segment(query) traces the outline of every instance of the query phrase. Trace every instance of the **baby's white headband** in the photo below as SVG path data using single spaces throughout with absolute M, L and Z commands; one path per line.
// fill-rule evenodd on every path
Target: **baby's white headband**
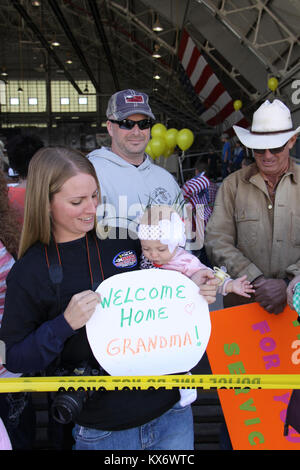
M 159 221 L 158 225 L 150 225 L 140 224 L 138 228 L 138 236 L 140 240 L 159 240 L 163 244 L 167 245 L 171 254 L 177 246 L 185 246 L 186 239 L 185 232 L 185 227 L 184 223 L 180 218 L 178 214 L 174 212 L 171 215 L 171 220 L 165 219 Z

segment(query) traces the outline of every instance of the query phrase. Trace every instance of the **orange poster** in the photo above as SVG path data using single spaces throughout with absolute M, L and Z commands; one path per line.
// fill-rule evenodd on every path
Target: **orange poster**
M 300 325 L 297 321 L 297 314 L 288 307 L 279 315 L 269 314 L 256 303 L 211 312 L 212 331 L 207 350 L 208 356 L 213 374 L 300 374 Z M 284 436 L 284 423 L 291 390 L 267 390 L 237 389 L 235 390 L 219 390 L 218 392 L 233 448 L 237 450 L 300 450 L 300 435 L 290 427 L 288 436 Z

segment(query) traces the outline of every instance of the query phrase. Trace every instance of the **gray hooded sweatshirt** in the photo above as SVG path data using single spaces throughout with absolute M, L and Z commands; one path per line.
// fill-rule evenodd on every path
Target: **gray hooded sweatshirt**
M 147 154 L 143 163 L 137 167 L 129 163 L 111 151 L 109 148 L 103 147 L 92 152 L 87 156 L 94 166 L 100 183 L 102 204 L 100 206 L 98 213 L 98 221 L 104 217 L 109 225 L 123 227 L 128 226 L 129 221 L 135 220 L 136 221 L 143 212 L 146 206 L 150 204 L 178 204 L 182 199 L 180 188 L 172 175 L 164 169 L 153 163 Z

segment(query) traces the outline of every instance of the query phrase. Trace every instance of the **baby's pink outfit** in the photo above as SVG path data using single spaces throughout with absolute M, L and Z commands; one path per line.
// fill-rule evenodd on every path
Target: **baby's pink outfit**
M 175 252 L 173 258 L 167 263 L 163 265 L 154 265 L 162 269 L 166 269 L 178 271 L 190 278 L 194 274 L 201 269 L 210 269 L 199 260 L 196 256 L 188 252 L 184 248 L 178 247 Z M 223 295 L 227 295 L 225 290 L 226 284 L 232 279 L 226 279 L 224 283 L 218 288 L 218 293 Z

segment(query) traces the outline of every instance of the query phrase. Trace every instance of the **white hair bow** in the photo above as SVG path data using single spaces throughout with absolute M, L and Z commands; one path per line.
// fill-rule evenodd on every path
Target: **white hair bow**
M 158 225 L 147 225 L 141 224 L 138 229 L 138 235 L 141 240 L 159 240 L 163 244 L 167 245 L 171 254 L 177 246 L 185 246 L 186 239 L 185 232 L 185 227 L 184 223 L 181 219 L 178 214 L 174 212 L 171 216 L 171 220 L 165 219 L 161 220 Z

